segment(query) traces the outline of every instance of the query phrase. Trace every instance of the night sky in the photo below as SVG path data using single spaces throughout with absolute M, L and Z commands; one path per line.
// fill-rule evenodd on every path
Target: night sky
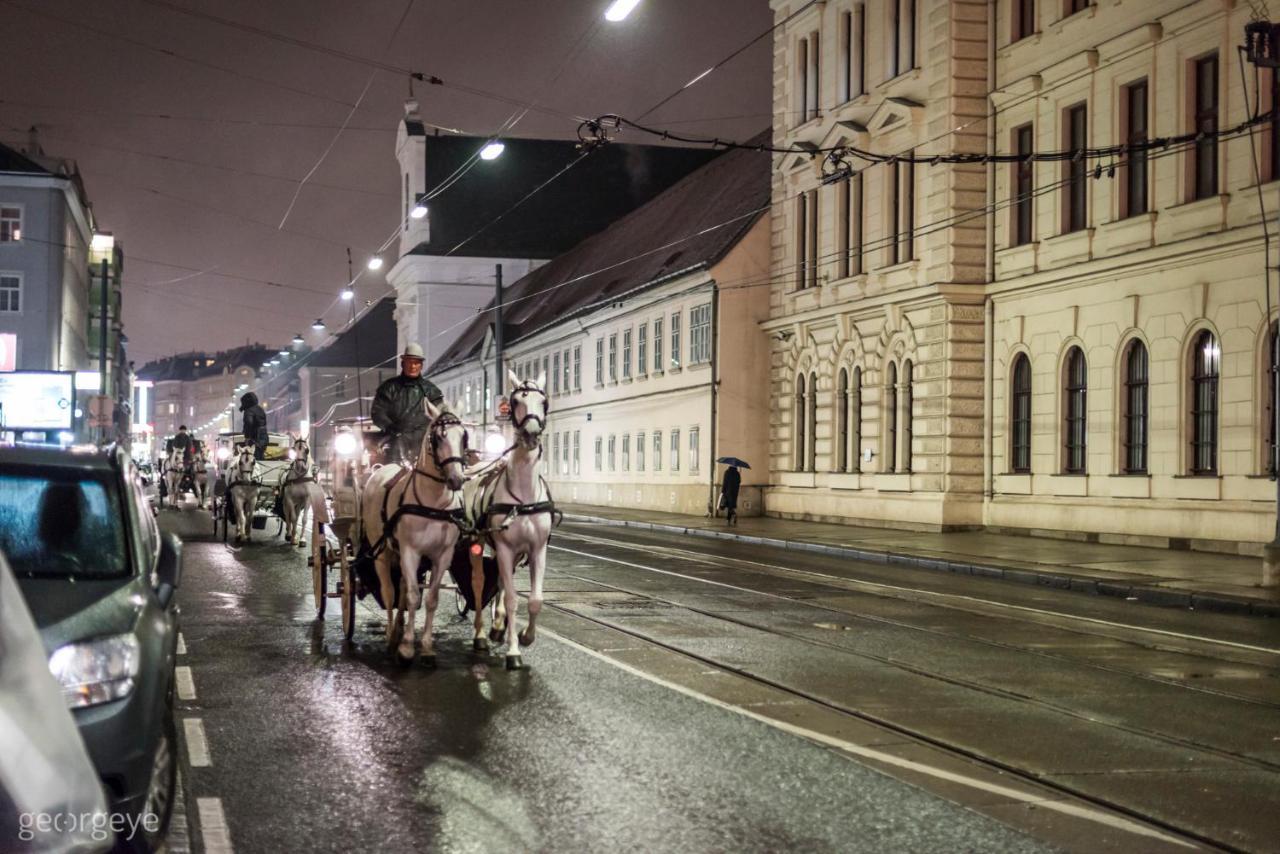
M 46 154 L 78 160 L 100 228 L 114 232 L 125 246 L 125 324 L 131 360 L 141 363 L 182 350 L 223 348 L 254 340 L 276 345 L 301 332 L 324 310 L 331 332 L 346 316 L 333 297 L 347 279 L 346 246 L 351 245 L 357 266 L 395 230 L 400 212 L 394 135 L 410 86 L 404 75 L 174 11 L 171 5 L 305 41 L 544 108 L 527 114 L 509 135 L 562 138 L 576 136 L 575 115 L 639 115 L 772 25 L 767 0 L 645 0 L 622 24 L 603 21 L 607 0 L 25 0 L 0 0 L 0 48 L 5 70 L 0 97 L 0 140 L 19 144 L 34 124 Z M 771 38 L 765 38 L 647 118 L 648 122 L 688 132 L 744 139 L 769 124 Z M 414 90 L 425 121 L 477 135 L 491 135 L 518 107 L 497 98 L 417 83 Z M 381 274 L 366 274 L 358 288 L 359 304 L 388 292 Z M 282 232 L 278 227 L 302 178 L 332 143 L 331 151 L 301 191 Z M 367 93 L 336 142 L 334 136 L 367 85 Z M 654 142 L 631 132 L 621 142 Z M 449 191 L 466 193 L 465 179 Z

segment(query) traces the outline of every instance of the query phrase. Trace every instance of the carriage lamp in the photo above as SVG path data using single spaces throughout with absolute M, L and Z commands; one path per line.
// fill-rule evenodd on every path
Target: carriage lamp
M 296 333 L 291 342 L 295 345 L 300 346 L 304 344 L 305 340 L 300 333 Z
M 505 440 L 501 433 L 495 432 L 491 432 L 486 435 L 484 445 L 486 453 L 496 455 L 501 453 L 505 450 L 506 444 Z
M 218 460 L 224 462 L 231 457 L 231 448 L 224 446 L 218 448 L 215 455 Z
M 139 644 L 134 634 L 124 634 L 84 642 L 68 644 L 57 649 L 49 659 L 49 670 L 62 689 L 64 699 L 69 708 L 83 708 L 123 698 L 131 692 L 140 666 Z
M 357 450 L 359 444 L 355 435 L 348 432 L 344 432 L 336 435 L 334 439 L 334 448 L 337 453 L 344 456 L 349 456 L 354 454 Z

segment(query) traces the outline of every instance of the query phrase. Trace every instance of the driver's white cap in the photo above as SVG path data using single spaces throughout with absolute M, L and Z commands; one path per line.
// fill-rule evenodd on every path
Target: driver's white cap
M 425 357 L 422 347 L 417 342 L 411 342 L 406 345 L 400 358 L 409 358 L 424 359 Z

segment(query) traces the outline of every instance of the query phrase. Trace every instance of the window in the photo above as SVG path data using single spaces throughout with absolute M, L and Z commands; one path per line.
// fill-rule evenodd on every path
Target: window
M 1036 30 L 1035 11 L 1035 0 L 1016 0 L 1013 4 L 1013 28 L 1012 41 L 1018 41 L 1034 34 Z
M 602 437 L 596 436 L 594 445 L 595 467 L 595 471 L 601 471 L 603 467 L 602 462 L 603 453 L 602 452 Z
M 622 471 L 630 471 L 630 454 L 631 438 L 630 434 L 624 434 L 622 438 L 622 446 L 621 465 Z
M 0 243 L 15 242 L 21 240 L 22 222 L 22 209 L 14 205 L 0 205 Z
M 636 435 L 636 470 L 639 472 L 645 472 L 646 441 L 646 434 L 641 432 Z
M 631 355 L 632 357 L 632 330 L 628 329 L 623 332 L 622 361 L 622 377 L 625 379 L 630 379 L 632 370 Z
M 581 391 L 581 345 L 573 347 L 573 383 L 575 391 Z
M 610 382 L 616 382 L 618 378 L 617 368 L 618 352 L 618 343 L 616 333 L 610 335 L 608 341 L 608 378 Z
M 802 124 L 817 116 L 819 111 L 820 63 L 819 34 L 815 32 L 799 40 L 797 44 L 796 67 L 796 94 L 799 122 Z
M 1280 69 L 1272 69 L 1268 77 L 1269 89 L 1268 107 L 1272 116 L 1268 126 L 1269 134 L 1266 157 L 1269 181 L 1280 179 Z
M 614 471 L 616 467 L 616 438 L 613 434 L 608 437 L 608 453 L 607 455 L 608 471 Z
M 22 290 L 22 278 L 16 275 L 6 274 L 0 276 L 0 313 L 20 313 L 22 306 L 21 294 Z
M 558 466 L 560 455 L 560 433 L 553 433 L 552 440 L 552 447 L 551 458 L 553 462 L 553 466 Z
M 1134 148 L 1126 154 L 1123 166 L 1124 178 L 1120 216 L 1124 218 L 1148 212 L 1148 160 L 1146 151 Z M 1124 87 L 1123 92 L 1124 126 L 1125 142 L 1131 146 L 1141 146 L 1148 141 L 1148 87 L 1145 79 Z
M 1011 460 L 1010 470 L 1014 473 L 1029 473 L 1031 469 L 1031 424 L 1032 390 L 1031 367 L 1029 357 L 1024 353 L 1015 357 L 1011 382 Z
M 1125 474 L 1141 474 L 1147 472 L 1148 398 L 1149 375 L 1147 350 L 1141 341 L 1133 340 L 1127 348 L 1124 360 L 1123 405 L 1123 434 L 1122 438 L 1124 467 Z
M 892 39 L 891 47 L 891 77 L 896 77 L 914 68 L 916 63 L 916 0 L 889 0 L 892 7 L 890 11 Z
M 410 205 L 409 188 L 410 178 L 409 174 L 405 172 L 404 177 L 403 207 L 402 226 L 404 231 L 408 231 L 410 219 L 409 217 Z
M 597 385 L 602 385 L 604 380 L 603 365 L 604 342 L 603 338 L 596 339 L 596 376 L 595 380 Z
M 850 436 L 852 444 L 849 471 L 861 472 L 862 438 L 862 367 L 856 367 L 853 371 L 849 398 L 848 402 L 849 414 L 848 418 L 851 425 Z
M 1203 331 L 1198 336 L 1192 351 L 1191 390 L 1191 473 L 1198 475 L 1212 475 L 1217 473 L 1216 458 L 1218 423 L 1218 386 L 1221 354 L 1219 345 L 1211 332 Z
M 706 304 L 690 309 L 690 364 L 698 364 L 709 362 L 711 358 L 711 304 Z
M 806 426 L 807 422 L 805 405 L 806 397 L 806 379 L 803 374 L 799 374 L 796 379 L 794 395 L 793 437 L 794 443 L 794 466 L 796 471 L 805 471 Z
M 653 321 L 653 371 L 661 374 L 663 366 L 663 320 L 660 316 Z
M 1084 474 L 1086 469 L 1087 411 L 1087 363 L 1080 347 L 1072 347 L 1068 353 L 1064 367 L 1064 448 L 1063 471 L 1069 474 Z
M 680 471 L 680 446 L 679 442 L 680 436 L 680 431 L 676 429 L 671 431 L 670 436 L 670 452 L 669 463 L 670 471 Z
M 912 444 L 913 440 L 913 410 L 914 398 L 913 375 L 913 363 L 908 360 L 904 362 L 902 373 L 902 401 L 903 409 L 901 421 L 903 428 L 903 444 L 901 456 L 902 465 L 900 470 L 904 472 L 911 472 L 913 460 Z
M 647 357 L 647 348 L 648 326 L 647 322 L 640 325 L 638 329 L 637 352 L 637 375 L 644 376 L 648 370 Z
M 566 349 L 563 353 L 563 358 L 562 363 L 563 367 L 562 386 L 564 393 L 569 393 L 571 387 L 570 382 L 571 377 L 570 360 L 570 351 Z
M 1216 53 L 1195 61 L 1193 66 L 1194 116 L 1194 131 L 1205 136 L 1196 141 L 1193 155 L 1192 200 L 1198 200 L 1218 194 L 1218 143 L 1216 135 L 1218 128 L 1218 59 Z
M 884 391 L 885 396 L 884 403 L 885 428 L 883 438 L 882 463 L 886 472 L 895 472 L 897 458 L 896 454 L 897 444 L 898 409 L 897 384 L 898 379 L 897 366 L 894 362 L 890 362 L 887 368 Z
M 563 442 L 561 464 L 561 473 L 567 475 L 570 471 L 570 434 L 566 431 L 563 435 Z
M 839 274 L 842 279 L 863 273 L 862 257 L 863 241 L 863 182 L 861 173 L 855 173 L 837 185 L 838 197 L 838 206 L 840 213 L 839 236 Z
M 1087 147 L 1087 105 L 1077 104 L 1064 111 L 1065 148 L 1074 155 L 1064 163 L 1065 176 L 1063 219 L 1063 234 L 1087 228 L 1087 200 L 1088 186 L 1087 179 L 1089 166 L 1083 153 Z
M 1066 0 L 1066 6 L 1064 11 L 1065 15 L 1071 15 L 1088 8 L 1090 4 L 1089 0 Z
M 841 14 L 839 36 L 840 58 L 839 100 L 844 101 L 850 100 L 865 93 L 865 5 L 859 4 L 852 9 Z
M 551 373 L 550 368 L 550 358 L 547 354 L 542 357 L 540 380 L 540 384 L 545 391 L 545 388 Z
M 1277 459 L 1276 426 L 1277 382 L 1280 367 L 1280 328 L 1273 322 L 1267 337 L 1268 347 L 1267 352 L 1268 360 L 1262 373 L 1266 387 L 1262 391 L 1261 400 L 1265 401 L 1263 416 L 1263 433 L 1266 438 L 1266 457 L 1263 468 L 1267 474 L 1275 474 Z
M 572 472 L 575 476 L 580 474 L 580 431 L 573 431 L 573 438 L 572 467 Z M 597 446 L 597 455 L 598 453 L 598 444 Z
M 661 431 L 654 431 L 652 444 L 653 452 L 653 471 L 662 471 L 662 435 Z
M 886 165 L 890 172 L 890 227 L 889 264 L 893 265 L 914 259 L 914 164 L 910 162 L 895 161 Z
M 1013 173 L 1014 197 L 1012 209 L 1012 221 L 1011 225 L 1012 237 L 1011 245 L 1017 246 L 1031 243 L 1034 239 L 1034 163 L 1029 156 L 1034 153 L 1033 127 L 1030 123 L 1014 129 L 1014 146 L 1016 154 L 1022 159 L 1011 165 Z
M 681 364 L 681 348 L 680 344 L 681 320 L 681 312 L 675 312 L 670 317 L 670 363 L 673 370 L 679 369 Z
M 560 394 L 560 388 L 561 357 L 559 352 L 555 352 L 553 359 L 552 384 L 552 390 L 553 394 Z
M 818 281 L 818 194 L 816 189 L 801 193 L 797 198 L 797 289 L 816 286 Z
M 700 427 L 692 427 L 689 432 L 689 469 L 691 474 L 697 474 L 700 469 Z
M 849 452 L 850 436 L 849 438 L 850 421 L 849 398 L 850 400 L 849 373 L 846 368 L 841 368 L 838 375 L 837 406 L 837 430 L 838 440 L 836 470 L 840 472 L 849 471 L 850 457 Z

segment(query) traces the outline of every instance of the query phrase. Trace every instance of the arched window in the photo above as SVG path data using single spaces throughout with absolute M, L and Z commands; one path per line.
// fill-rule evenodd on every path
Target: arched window
M 838 444 L 836 456 L 836 470 L 840 472 L 849 471 L 849 429 L 850 425 L 849 412 L 849 376 L 847 368 L 841 368 L 838 374 L 837 406 Z
M 793 431 L 794 443 L 795 467 L 796 471 L 803 471 L 805 459 L 805 439 L 806 415 L 805 408 L 806 386 L 804 374 L 799 374 L 796 379 L 794 413 L 794 427 Z
M 807 437 L 808 441 L 807 470 L 811 472 L 816 471 L 816 447 L 817 417 L 817 384 L 816 373 L 811 372 L 809 376 L 808 409 L 808 422 Z
M 1123 365 L 1123 408 L 1124 420 L 1122 441 L 1123 445 L 1124 472 L 1128 474 L 1145 474 L 1148 469 L 1148 393 L 1149 381 L 1148 354 L 1144 344 L 1138 340 L 1133 340 L 1127 348 Z
M 1270 327 L 1267 339 L 1266 351 L 1267 359 L 1262 375 L 1265 383 L 1260 399 L 1265 401 L 1263 413 L 1262 435 L 1265 439 L 1264 452 L 1264 471 L 1268 474 L 1275 473 L 1277 456 L 1276 433 L 1277 375 L 1279 368 L 1278 361 L 1280 357 L 1280 327 L 1274 322 Z M 1276 86 L 1277 91 L 1280 92 L 1280 86 Z
M 1197 336 L 1191 355 L 1191 436 L 1190 449 L 1191 459 L 1190 472 L 1197 475 L 1213 475 L 1217 473 L 1217 444 L 1219 397 L 1218 389 L 1221 352 L 1218 343 L 1212 333 L 1206 330 Z
M 862 436 L 862 396 L 862 369 L 859 367 L 854 369 L 849 405 L 850 413 L 849 417 L 852 424 L 852 463 L 850 471 L 861 472 Z
M 909 359 L 903 363 L 902 380 L 902 395 L 903 410 L 902 414 L 903 438 L 901 457 L 901 471 L 909 473 L 912 469 L 913 409 L 913 363 Z
M 884 407 L 885 426 L 882 451 L 884 471 L 889 472 L 895 471 L 896 465 L 897 423 L 898 414 L 897 399 L 897 369 L 896 364 L 890 362 L 887 367 L 884 392 L 885 396 Z
M 1087 365 L 1082 349 L 1073 346 L 1068 353 L 1064 368 L 1064 399 L 1063 414 L 1064 447 L 1063 472 L 1071 474 L 1083 474 L 1086 470 L 1087 406 Z
M 1011 381 L 1011 463 L 1010 470 L 1015 473 L 1029 473 L 1031 468 L 1031 371 L 1030 360 L 1024 352 L 1015 357 Z

